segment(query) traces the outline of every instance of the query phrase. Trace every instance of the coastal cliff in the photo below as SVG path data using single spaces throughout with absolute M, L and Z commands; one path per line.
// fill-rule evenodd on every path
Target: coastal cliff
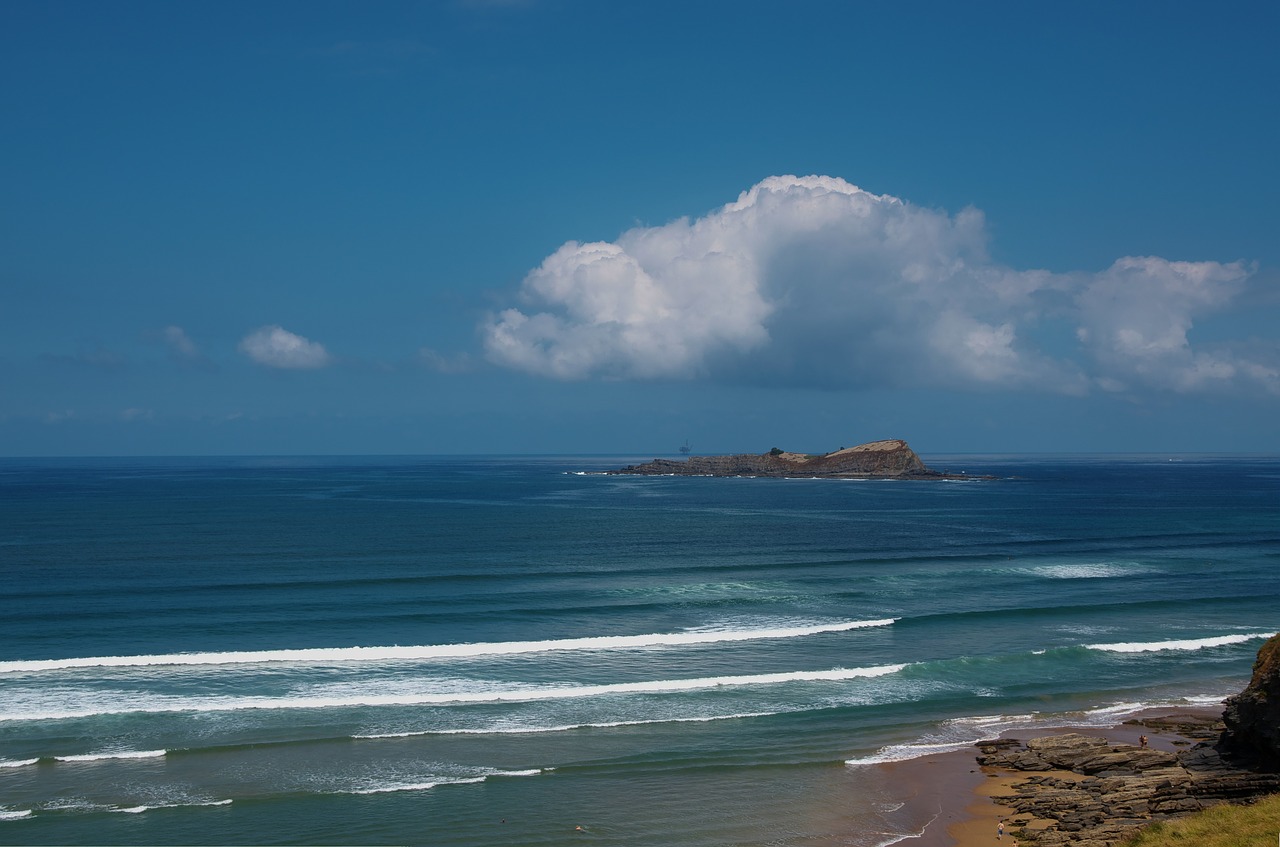
M 1011 738 L 979 743 L 978 762 L 992 775 L 1011 772 L 1019 775 L 1007 795 L 992 798 L 1011 810 L 1013 830 L 1039 847 L 1114 847 L 1137 829 L 1155 821 L 1180 817 L 1220 803 L 1249 803 L 1259 797 L 1280 792 L 1280 636 L 1274 636 L 1260 648 L 1250 682 L 1240 694 L 1228 698 L 1222 720 L 1186 714 L 1125 722 L 1166 741 L 1164 751 L 1148 746 L 1145 734 L 1136 745 L 1073 733 L 1032 739 L 1024 743 Z
M 766 453 L 692 457 L 686 460 L 660 459 L 607 472 L 613 474 L 711 476 L 870 478 L 919 479 L 959 479 L 968 477 L 937 472 L 929 469 L 904 440 L 891 439 L 872 442 L 819 455 L 810 455 L 774 449 Z
M 1255 763 L 1260 767 L 1272 771 L 1280 771 L 1280 634 L 1268 640 L 1260 649 L 1254 665 L 1250 682 L 1241 693 L 1228 699 L 1223 717 L 1225 728 L 1218 746 L 1225 753 Z
M 1250 770 L 1221 757 L 1210 741 L 1220 724 L 1212 720 L 1173 716 L 1130 722 L 1177 746 L 1202 738 L 1202 742 L 1187 749 L 1156 750 L 1142 744 L 1114 743 L 1106 738 L 1073 733 L 1032 739 L 1024 744 L 1015 740 L 980 743 L 979 763 L 990 771 L 1017 773 L 1018 777 L 1007 795 L 992 797 L 996 802 L 1010 808 L 1012 830 L 1039 847 L 1114 847 L 1137 829 L 1156 821 L 1180 817 L 1220 803 L 1247 803 L 1256 798 L 1280 790 L 1280 775 Z

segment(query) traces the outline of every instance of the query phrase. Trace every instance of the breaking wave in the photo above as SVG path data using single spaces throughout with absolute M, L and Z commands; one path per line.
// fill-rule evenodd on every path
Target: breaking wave
M 1134 653 L 1176 650 L 1188 651 L 1242 643 L 1259 639 L 1268 639 L 1276 633 L 1248 633 L 1213 637 L 1198 639 L 1175 640 L 1156 642 L 1130 642 L 1084 645 L 1089 649 L 1122 653 Z
M 541 701 L 623 694 L 649 694 L 691 691 L 723 687 L 784 684 L 796 682 L 839 681 L 877 677 L 898 672 L 908 665 L 895 664 L 871 667 L 661 680 L 591 685 L 542 686 L 484 688 L 460 688 L 448 691 L 434 690 L 372 695 L 361 688 L 326 696 L 309 695 L 278 697 L 249 696 L 243 697 L 172 697 L 161 695 L 125 697 L 114 703 L 97 694 L 94 703 L 78 708 L 47 707 L 43 710 L 0 712 L 0 721 L 67 719 L 112 714 L 143 713 L 216 712 L 257 710 L 311 709 Z
M 4 661 L 0 663 L 0 673 L 25 673 L 90 668 L 122 668 L 152 666 L 185 666 L 278 663 L 328 664 L 354 662 L 417 661 L 535 653 L 556 651 L 632 649 L 665 646 L 682 646 L 768 639 L 782 639 L 892 625 L 897 618 L 730 630 L 704 629 L 623 636 L 601 636 L 535 641 L 487 642 L 436 645 L 293 649 L 262 651 L 242 651 Z
M 113 751 L 85 754 L 66 755 L 53 757 L 54 761 L 69 762 L 84 762 L 117 759 L 136 759 L 162 757 L 166 755 L 167 750 L 150 750 L 148 751 Z

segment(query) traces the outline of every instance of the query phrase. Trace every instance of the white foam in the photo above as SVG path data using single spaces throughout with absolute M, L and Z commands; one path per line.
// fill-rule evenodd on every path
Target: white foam
M 1188 651 L 1247 642 L 1252 640 L 1269 638 L 1277 633 L 1248 633 L 1213 637 L 1198 639 L 1174 640 L 1159 642 L 1132 642 L 1084 645 L 1088 648 L 1109 652 L 1134 653 L 1176 650 Z
M 35 764 L 39 762 L 39 758 L 30 758 L 32 759 L 16 760 L 0 760 L 0 769 L 21 767 Z
M 669 679 L 610 684 L 545 687 L 462 688 L 451 684 L 452 690 L 424 690 L 377 694 L 368 693 L 365 686 L 350 686 L 341 693 L 324 696 L 258 697 L 214 697 L 194 698 L 172 697 L 126 698 L 114 703 L 97 693 L 93 702 L 78 708 L 58 708 L 46 705 L 41 712 L 0 712 L 0 721 L 65 719 L 107 714 L 138 713 L 216 712 L 248 710 L 309 709 L 353 707 L 406 706 L 463 703 L 525 702 L 626 694 L 655 694 L 725 687 L 772 685 L 799 682 L 838 681 L 877 677 L 898 672 L 907 665 L 896 664 L 871 667 L 680 679 Z M 422 680 L 430 686 L 433 680 Z
M 1217 695 L 1193 695 L 1182 698 L 1188 705 L 1195 706 L 1212 706 L 1223 705 L 1225 701 L 1224 697 Z
M 468 777 L 444 777 L 428 781 L 402 782 L 389 782 L 366 787 L 334 790 L 329 793 L 348 793 L 361 795 L 429 790 L 444 785 L 457 785 L 481 783 L 493 777 L 523 777 L 536 776 L 544 773 L 543 769 L 527 769 L 515 771 L 502 771 L 496 770 L 480 775 Z
M 1052 565 L 1022 570 L 1052 579 L 1096 579 L 1128 576 L 1146 573 L 1146 569 L 1135 563 L 1111 562 L 1096 562 Z
M 462 784 L 477 783 L 485 781 L 486 777 L 475 777 L 471 778 L 410 783 L 395 783 L 367 788 L 353 789 L 346 791 L 336 791 L 332 793 L 348 793 L 360 795 L 364 795 L 410 791 L 423 791 L 432 789 L 443 784 Z
M 11 820 L 16 820 L 26 818 L 32 816 L 32 810 L 0 810 L 0 821 Z
M 1149 707 L 1149 704 L 1138 702 L 1124 702 L 1085 710 L 1082 714 L 1087 718 L 1094 717 L 1110 719 L 1122 715 L 1133 714 Z
M 115 813 L 140 814 L 149 811 L 163 809 L 201 807 L 213 807 L 229 805 L 233 802 L 230 798 L 225 800 L 166 803 L 151 805 L 142 805 L 131 807 L 105 807 L 106 811 Z
M 386 795 L 399 791 L 429 791 L 439 785 L 439 782 L 409 782 L 411 783 L 393 784 L 386 786 L 379 786 L 375 788 L 353 788 L 348 792 L 334 792 L 337 793 L 352 793 L 352 795 Z M 484 776 L 477 779 L 473 779 L 469 782 L 484 782 Z
M 1182 697 L 1140 702 L 1119 702 L 1076 712 L 970 716 L 948 720 L 939 725 L 937 731 L 910 743 L 886 746 L 872 754 L 847 760 L 845 764 L 854 767 L 904 761 L 931 755 L 970 748 L 977 743 L 998 738 L 1012 731 L 1067 727 L 1086 728 L 1103 728 L 1112 726 L 1122 719 L 1151 709 L 1184 707 L 1188 705 L 1221 703 L 1222 697 Z
M 434 660 L 496 655 L 511 655 L 568 650 L 613 650 L 668 646 L 678 646 L 797 637 L 892 625 L 896 618 L 850 621 L 779 627 L 764 627 L 735 630 L 692 630 L 624 636 L 603 636 L 535 641 L 489 642 L 436 645 L 293 649 L 266 651 L 242 651 L 8 661 L 0 662 L 0 673 L 24 673 L 89 668 L 253 664 L 282 662 L 320 664 L 357 662 Z
M 111 751 L 87 754 L 79 754 L 53 757 L 55 761 L 68 762 L 84 762 L 117 759 L 136 759 L 162 757 L 166 755 L 167 751 L 163 750 L 139 751 Z
M 845 764 L 853 767 L 911 760 L 925 756 L 966 749 L 974 745 L 974 741 L 939 743 L 921 743 L 886 746 L 872 755 L 846 760 Z
M 544 726 L 498 726 L 483 728 L 431 730 L 355 735 L 351 737 L 359 740 L 388 739 L 436 735 L 477 735 L 547 733 L 600 728 L 617 728 L 658 724 L 697 722 L 707 722 L 770 716 L 778 712 L 755 712 L 711 716 L 666 718 L 625 721 L 597 722 Z

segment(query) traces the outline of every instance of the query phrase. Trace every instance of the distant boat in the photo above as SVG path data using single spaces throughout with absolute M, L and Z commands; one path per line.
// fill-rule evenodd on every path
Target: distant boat
M 686 455 L 690 453 L 692 448 L 687 439 L 686 438 L 686 442 L 679 448 L 679 452 Z

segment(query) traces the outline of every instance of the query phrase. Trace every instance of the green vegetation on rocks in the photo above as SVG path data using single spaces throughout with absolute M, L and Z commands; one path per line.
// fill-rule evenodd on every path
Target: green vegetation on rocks
M 1121 843 L 1126 847 L 1269 847 L 1280 841 L 1280 795 L 1270 795 L 1250 805 L 1219 805 L 1180 819 L 1152 823 Z

